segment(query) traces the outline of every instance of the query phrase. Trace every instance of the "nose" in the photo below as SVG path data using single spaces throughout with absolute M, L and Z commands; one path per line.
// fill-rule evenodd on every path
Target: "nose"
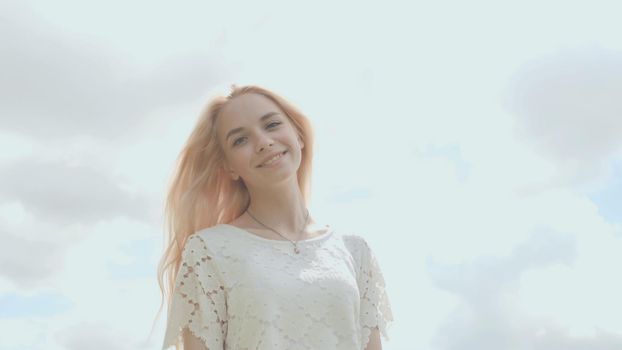
M 258 141 L 258 147 L 257 151 L 259 152 L 263 152 L 268 148 L 272 148 L 272 147 L 274 143 L 270 138 L 263 136 L 262 135 Z

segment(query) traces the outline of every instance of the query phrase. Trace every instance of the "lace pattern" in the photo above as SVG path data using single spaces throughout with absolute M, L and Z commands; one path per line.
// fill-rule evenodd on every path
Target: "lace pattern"
M 361 341 L 364 350 L 367 345 L 373 328 L 378 327 L 381 334 L 386 340 L 389 340 L 388 331 L 393 321 L 393 317 L 384 279 L 378 260 L 368 244 L 364 239 L 360 238 L 362 246 L 361 249 L 361 257 L 358 281 L 359 286 L 361 303 L 360 308 Z
M 213 256 L 199 235 L 194 234 L 189 237 L 182 252 L 182 262 L 176 279 L 171 308 L 168 317 L 163 349 L 171 349 L 178 343 L 182 343 L 183 329 L 187 327 L 192 334 L 201 340 L 209 350 L 216 349 L 222 349 L 227 331 L 227 317 L 225 289 L 218 271 L 213 263 Z
M 388 341 L 387 327 L 393 318 L 385 288 L 385 282 L 375 255 L 362 237 L 352 234 L 333 234 L 317 240 L 299 243 L 301 254 L 295 254 L 289 241 L 259 240 L 237 229 L 221 225 L 203 230 L 189 237 L 182 254 L 182 264 L 175 283 L 176 287 L 169 315 L 163 350 L 168 350 L 181 339 L 184 326 L 204 343 L 208 350 L 237 350 L 260 349 L 281 350 L 364 350 L 374 327 L 378 327 Z

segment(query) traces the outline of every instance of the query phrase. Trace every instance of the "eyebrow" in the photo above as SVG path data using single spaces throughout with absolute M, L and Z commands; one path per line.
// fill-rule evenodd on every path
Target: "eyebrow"
M 244 129 L 243 127 L 239 127 L 231 130 L 227 133 L 225 140 L 226 142 L 229 138 L 229 137 L 236 133 L 243 131 Z M 261 122 L 275 115 L 280 113 L 273 111 L 271 112 L 269 112 L 262 116 L 259 120 Z

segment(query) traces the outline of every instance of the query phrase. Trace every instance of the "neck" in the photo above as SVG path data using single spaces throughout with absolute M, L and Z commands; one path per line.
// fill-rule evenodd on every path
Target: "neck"
M 267 226 L 279 232 L 296 233 L 305 229 L 305 221 L 307 214 L 307 208 L 297 183 L 296 178 L 288 184 L 282 184 L 282 186 L 249 190 L 250 198 L 250 204 L 248 209 L 255 218 Z M 265 229 L 262 225 L 256 222 L 253 218 L 249 217 L 250 220 L 256 223 L 258 228 Z M 309 213 L 307 224 L 310 225 L 313 221 Z

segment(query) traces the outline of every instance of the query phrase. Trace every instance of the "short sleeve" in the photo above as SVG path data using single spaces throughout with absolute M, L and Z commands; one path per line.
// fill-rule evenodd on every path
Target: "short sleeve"
M 187 327 L 192 334 L 203 342 L 207 349 L 222 349 L 227 331 L 227 315 L 225 291 L 220 274 L 216 268 L 213 257 L 202 238 L 196 234 L 192 234 L 187 240 L 182 252 L 181 263 L 175 282 L 171 305 L 168 314 L 163 350 L 171 349 L 176 344 L 182 342 L 183 329 Z
M 373 328 L 378 327 L 385 339 L 389 340 L 387 329 L 393 321 L 393 317 L 390 302 L 385 287 L 385 281 L 378 261 L 375 255 L 366 241 L 362 240 L 360 269 L 358 277 L 358 281 L 360 294 L 360 322 L 362 329 L 362 343 L 365 348 L 367 344 Z

